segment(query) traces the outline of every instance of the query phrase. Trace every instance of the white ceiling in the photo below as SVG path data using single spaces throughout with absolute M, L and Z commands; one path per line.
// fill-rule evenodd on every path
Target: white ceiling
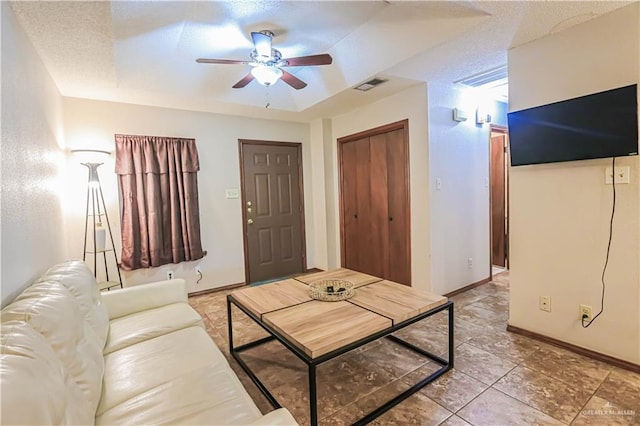
M 320 117 L 330 117 L 425 81 L 454 81 L 506 63 L 507 49 L 564 29 L 630 3 L 610 1 L 320 1 L 229 0 L 225 1 L 144 1 L 50 2 L 40 1 L 12 2 L 12 7 L 62 94 L 68 96 L 184 109 L 299 121 Z M 248 65 L 213 65 L 195 63 L 197 57 L 248 60 L 251 49 L 250 32 L 265 29 L 275 32 L 273 44 L 286 58 L 329 52 L 335 61 L 329 66 L 287 68 L 309 84 L 306 88 L 298 91 L 281 82 L 267 89 L 254 81 L 243 89 L 231 89 L 233 85 L 249 72 Z M 356 91 L 351 88 L 374 77 L 388 78 L 388 82 L 366 93 Z

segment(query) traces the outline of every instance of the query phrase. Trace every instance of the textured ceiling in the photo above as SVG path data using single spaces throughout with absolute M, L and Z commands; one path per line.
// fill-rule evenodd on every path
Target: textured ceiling
M 260 1 L 235 0 L 231 1 L 183 1 L 11 2 L 14 11 L 64 96 L 97 99 L 176 108 L 302 121 L 321 116 L 329 117 L 424 81 L 438 80 L 450 82 L 505 63 L 507 49 L 561 30 L 625 5 L 631 2 L 547 1 L 492 2 L 486 1 Z M 194 59 L 201 57 L 247 60 L 252 47 L 249 34 L 266 28 L 275 33 L 273 44 L 286 57 L 330 52 L 335 62 L 329 66 L 288 68 L 309 85 L 298 92 L 281 82 L 267 89 L 254 81 L 243 89 L 231 89 L 232 85 L 248 73 L 250 66 L 197 64 Z M 350 88 L 376 76 L 381 76 L 391 81 L 365 94 Z

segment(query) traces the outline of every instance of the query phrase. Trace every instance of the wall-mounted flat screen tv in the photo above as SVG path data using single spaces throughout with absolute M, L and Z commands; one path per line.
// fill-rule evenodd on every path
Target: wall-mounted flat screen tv
M 511 160 L 511 165 L 515 166 L 634 155 L 638 155 L 638 117 L 637 84 L 541 106 L 508 113 L 508 126 Z

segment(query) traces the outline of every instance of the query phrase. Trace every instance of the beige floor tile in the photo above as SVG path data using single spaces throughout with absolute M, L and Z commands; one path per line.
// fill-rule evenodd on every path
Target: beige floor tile
M 431 399 L 450 411 L 455 412 L 464 406 L 487 389 L 488 385 L 482 383 L 465 374 L 454 369 L 448 372 L 423 388 L 420 392 L 423 393 Z
M 365 358 L 375 363 L 381 369 L 396 377 L 400 377 L 411 371 L 415 370 L 428 361 L 425 357 L 413 351 L 387 339 L 383 339 L 381 344 L 361 353 Z
M 504 311 L 508 311 L 509 307 L 509 300 L 508 296 L 504 295 L 488 296 L 474 303 L 474 305 L 488 310 L 495 310 L 503 312 Z
M 498 356 L 469 344 L 461 344 L 456 350 L 454 364 L 456 369 L 486 384 L 491 385 L 510 371 L 515 368 L 517 364 L 507 359 Z
M 470 426 L 470 424 L 461 418 L 456 415 L 452 415 L 439 425 L 440 426 Z
M 622 407 L 633 410 L 637 413 L 640 413 L 640 374 L 618 368 L 614 368 L 596 392 L 596 396 L 604 399 Z
M 508 320 L 508 313 L 505 311 L 490 310 L 480 307 L 475 304 L 471 304 L 463 307 L 455 313 L 456 317 L 463 320 L 478 324 L 485 324 L 502 325 Z
M 535 370 L 562 381 L 572 386 L 594 392 L 609 374 L 613 367 L 607 364 L 568 351 L 563 349 L 551 346 L 540 348 L 533 352 L 525 359 L 521 365 L 533 370 Z
M 570 385 L 539 372 L 519 366 L 513 370 L 493 385 L 494 388 L 523 402 L 556 419 L 566 423 L 571 422 L 591 396 L 591 392 Z
M 456 413 L 461 418 L 471 424 L 476 426 L 515 425 L 561 425 L 564 424 L 538 410 L 533 408 L 528 405 L 492 388 L 490 388 L 462 409 Z
M 448 350 L 448 334 L 443 332 L 438 331 L 426 330 L 420 327 L 414 327 L 412 328 L 408 328 L 395 333 L 396 336 L 416 346 L 433 354 L 446 357 Z M 419 358 L 424 359 L 424 356 Z
M 499 357 L 504 358 L 512 362 L 517 363 L 521 362 L 535 350 L 542 346 L 537 341 L 520 336 L 504 331 L 498 331 L 494 329 L 485 334 L 480 334 L 470 339 L 467 343 L 491 353 Z
M 640 424 L 640 412 L 619 406 L 597 396 L 593 396 L 571 424 L 577 426 L 588 425 L 605 425 L 609 426 L 622 425 L 636 425 Z
M 464 292 L 449 298 L 449 300 L 453 301 L 455 305 L 460 306 L 465 306 L 470 304 L 475 303 L 489 296 L 485 293 L 472 292 L 472 290 L 468 291 Z
M 370 423 L 372 425 L 408 425 L 412 424 L 427 425 L 437 425 L 453 414 L 429 398 L 421 392 L 417 392 Z M 395 381 L 360 401 L 356 405 L 361 409 L 363 413 L 368 413 L 400 393 L 409 386 L 399 381 Z

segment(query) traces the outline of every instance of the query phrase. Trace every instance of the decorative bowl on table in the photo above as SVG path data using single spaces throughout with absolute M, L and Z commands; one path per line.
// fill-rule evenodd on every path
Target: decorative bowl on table
M 345 300 L 351 297 L 355 294 L 354 284 L 349 281 L 338 279 L 325 279 L 316 281 L 309 284 L 308 289 L 310 297 L 316 300 L 325 301 L 338 301 Z

